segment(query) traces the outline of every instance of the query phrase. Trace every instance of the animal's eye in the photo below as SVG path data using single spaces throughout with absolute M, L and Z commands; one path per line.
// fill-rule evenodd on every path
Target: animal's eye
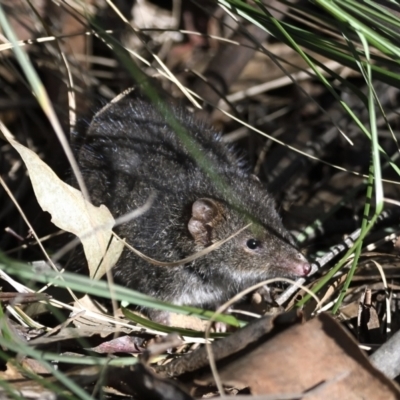
M 249 239 L 246 244 L 249 249 L 253 250 L 259 247 L 260 247 L 261 242 L 255 239 Z

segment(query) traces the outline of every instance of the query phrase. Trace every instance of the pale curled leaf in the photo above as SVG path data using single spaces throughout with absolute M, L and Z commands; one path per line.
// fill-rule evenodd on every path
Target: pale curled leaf
M 96 207 L 84 199 L 81 192 L 60 180 L 50 167 L 41 160 L 34 152 L 17 142 L 3 125 L 1 127 L 6 138 L 20 155 L 28 169 L 35 195 L 41 208 L 51 214 L 53 223 L 59 228 L 76 235 L 81 240 L 89 267 L 91 277 L 98 279 L 117 262 L 123 248 L 123 244 L 114 238 L 108 247 L 112 232 L 112 228 L 115 222 L 109 210 L 103 205 Z M 103 256 L 107 250 L 105 257 Z

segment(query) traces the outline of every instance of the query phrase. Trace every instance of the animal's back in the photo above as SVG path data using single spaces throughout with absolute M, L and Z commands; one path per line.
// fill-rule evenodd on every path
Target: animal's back
M 189 175 L 195 171 L 203 174 L 202 182 L 207 175 L 199 166 L 199 158 L 204 159 L 206 164 L 217 174 L 232 173 L 238 174 L 241 161 L 230 148 L 219 140 L 220 135 L 206 125 L 193 119 L 193 115 L 181 107 L 155 106 L 145 101 L 138 99 L 127 99 L 108 106 L 94 117 L 86 135 L 86 142 L 81 151 L 81 167 L 87 170 L 89 180 L 91 174 L 95 175 L 93 168 L 97 169 L 102 175 L 106 166 L 108 175 L 112 173 L 120 174 L 121 178 L 126 177 L 128 181 L 146 179 L 151 179 L 152 183 L 162 188 L 168 187 L 172 181 L 175 173 L 178 178 Z M 88 153 L 93 155 L 88 159 Z

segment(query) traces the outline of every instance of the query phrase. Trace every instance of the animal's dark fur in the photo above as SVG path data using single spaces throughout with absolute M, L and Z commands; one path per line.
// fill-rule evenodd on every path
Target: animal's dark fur
M 295 247 L 291 236 L 283 226 L 275 208 L 274 201 L 258 181 L 242 168 L 241 161 L 231 149 L 221 142 L 217 133 L 202 123 L 194 120 L 191 114 L 182 108 L 168 107 L 162 112 L 155 106 L 143 100 L 124 99 L 108 107 L 94 117 L 86 134 L 84 143 L 77 151 L 78 160 L 94 205 L 105 204 L 117 218 L 143 205 L 154 192 L 155 199 L 151 209 L 138 218 L 114 229 L 134 247 L 150 257 L 162 261 L 175 261 L 186 257 L 233 233 L 253 220 L 253 225 L 216 250 L 188 264 L 174 267 L 156 266 L 148 263 L 128 250 L 124 251 L 114 270 L 115 280 L 119 283 L 155 297 L 174 303 L 213 308 L 246 287 L 271 277 L 305 275 L 308 271 L 308 264 Z M 168 122 L 172 116 L 190 136 L 194 150 L 213 171 L 212 177 L 199 166 L 198 155 L 194 156 Z M 215 182 L 214 174 L 220 177 L 221 184 Z M 154 318 L 158 313 L 149 313 Z M 166 121 L 164 111 L 169 116 Z M 258 241 L 250 243 L 253 238 Z

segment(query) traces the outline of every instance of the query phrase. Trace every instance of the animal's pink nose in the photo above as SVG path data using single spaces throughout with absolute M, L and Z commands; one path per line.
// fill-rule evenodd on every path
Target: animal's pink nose
M 295 275 L 302 276 L 306 276 L 310 273 L 311 269 L 311 266 L 305 257 L 300 253 L 299 252 L 296 256 L 296 261 L 292 261 L 290 267 Z

